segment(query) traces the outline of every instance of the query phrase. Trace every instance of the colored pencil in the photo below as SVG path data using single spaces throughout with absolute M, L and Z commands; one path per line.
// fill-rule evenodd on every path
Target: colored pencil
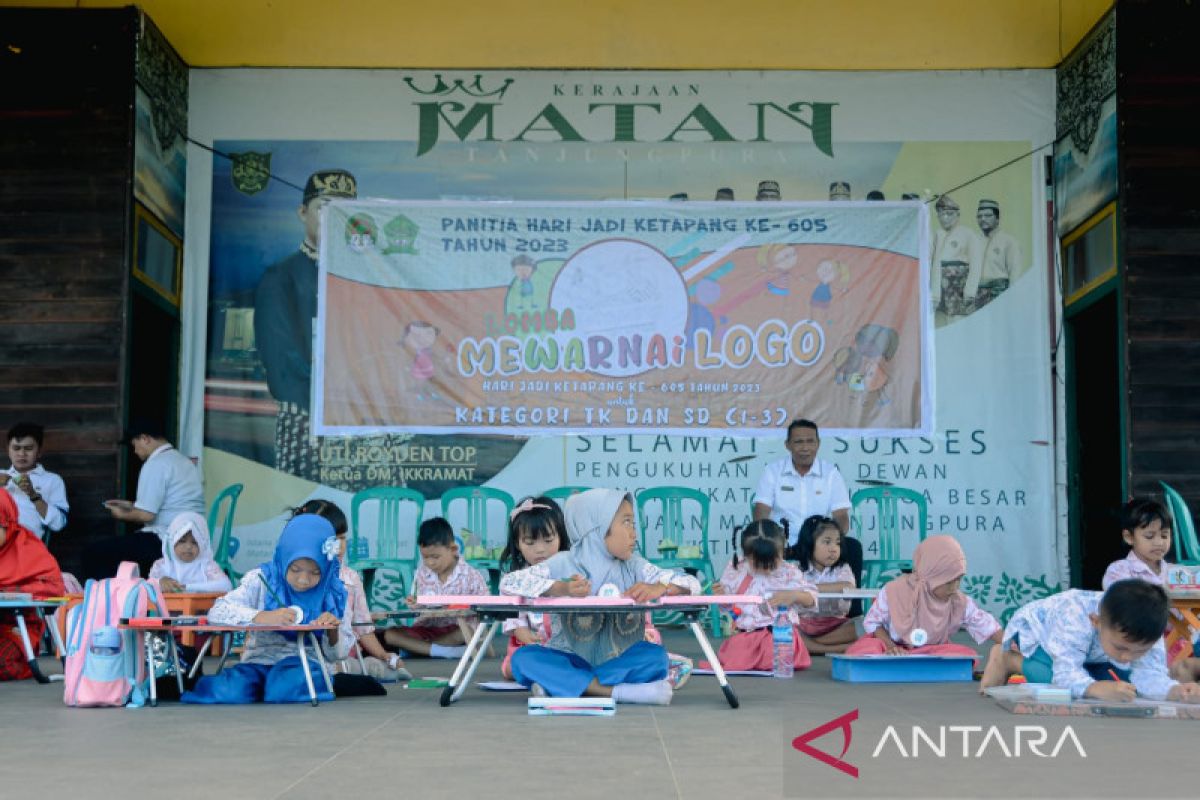
M 257 573 L 262 583 L 277 603 L 280 608 L 286 608 L 288 607 L 278 596 L 267 581 L 266 581 L 261 572 Z
M 1114 681 L 1118 683 L 1124 683 L 1127 681 L 1123 681 L 1111 667 L 1108 672 Z

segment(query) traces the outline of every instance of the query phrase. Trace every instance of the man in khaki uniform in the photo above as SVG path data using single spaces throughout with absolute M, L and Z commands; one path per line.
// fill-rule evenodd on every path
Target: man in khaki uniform
M 997 201 L 982 198 L 978 204 L 977 219 L 980 230 L 986 238 L 980 283 L 976 297 L 976 309 L 982 308 L 1007 289 L 1012 279 L 1018 275 L 1023 266 L 1021 247 L 1012 235 L 999 229 L 1000 210 Z
M 942 195 L 937 201 L 935 207 L 941 230 L 935 232 L 933 242 L 933 257 L 931 267 L 931 301 L 935 311 L 944 315 L 948 320 L 968 315 L 975 307 L 975 299 L 981 276 L 983 249 L 983 241 L 977 234 L 960 224 L 960 207 L 949 195 Z

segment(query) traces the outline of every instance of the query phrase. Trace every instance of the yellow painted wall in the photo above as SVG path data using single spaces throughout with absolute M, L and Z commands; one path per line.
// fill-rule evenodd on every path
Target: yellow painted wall
M 191 66 L 295 66 L 491 68 L 836 69 L 944 69 L 1054 67 L 1112 5 L 1112 0 L 1005 0 L 979 3 L 959 0 L 461 0 L 457 2 L 412 2 L 408 0 L 142 0 L 141 5 Z M 0 0 L 0 5 L 91 8 L 127 5 L 121 0 Z

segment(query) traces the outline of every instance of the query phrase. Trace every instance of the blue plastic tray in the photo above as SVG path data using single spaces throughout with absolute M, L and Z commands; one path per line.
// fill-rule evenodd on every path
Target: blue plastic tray
M 875 683 L 969 682 L 973 680 L 973 659 L 966 656 L 937 656 L 917 655 L 895 656 L 859 656 L 835 654 L 828 657 L 833 659 L 832 676 L 835 680 L 850 682 Z

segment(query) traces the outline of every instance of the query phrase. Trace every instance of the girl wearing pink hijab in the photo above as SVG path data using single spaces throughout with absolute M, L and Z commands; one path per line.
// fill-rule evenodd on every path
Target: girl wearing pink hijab
M 963 627 L 978 644 L 989 638 L 1000 643 L 1004 631 L 994 617 L 981 609 L 967 596 L 959 592 L 959 586 L 966 569 L 966 559 L 959 543 L 949 535 L 936 535 L 921 541 L 914 554 L 913 573 L 896 578 L 885 586 L 863 620 L 864 635 L 846 650 L 846 655 L 882 654 L 895 655 L 916 654 L 977 656 L 976 650 L 968 646 L 950 643 L 950 636 Z

